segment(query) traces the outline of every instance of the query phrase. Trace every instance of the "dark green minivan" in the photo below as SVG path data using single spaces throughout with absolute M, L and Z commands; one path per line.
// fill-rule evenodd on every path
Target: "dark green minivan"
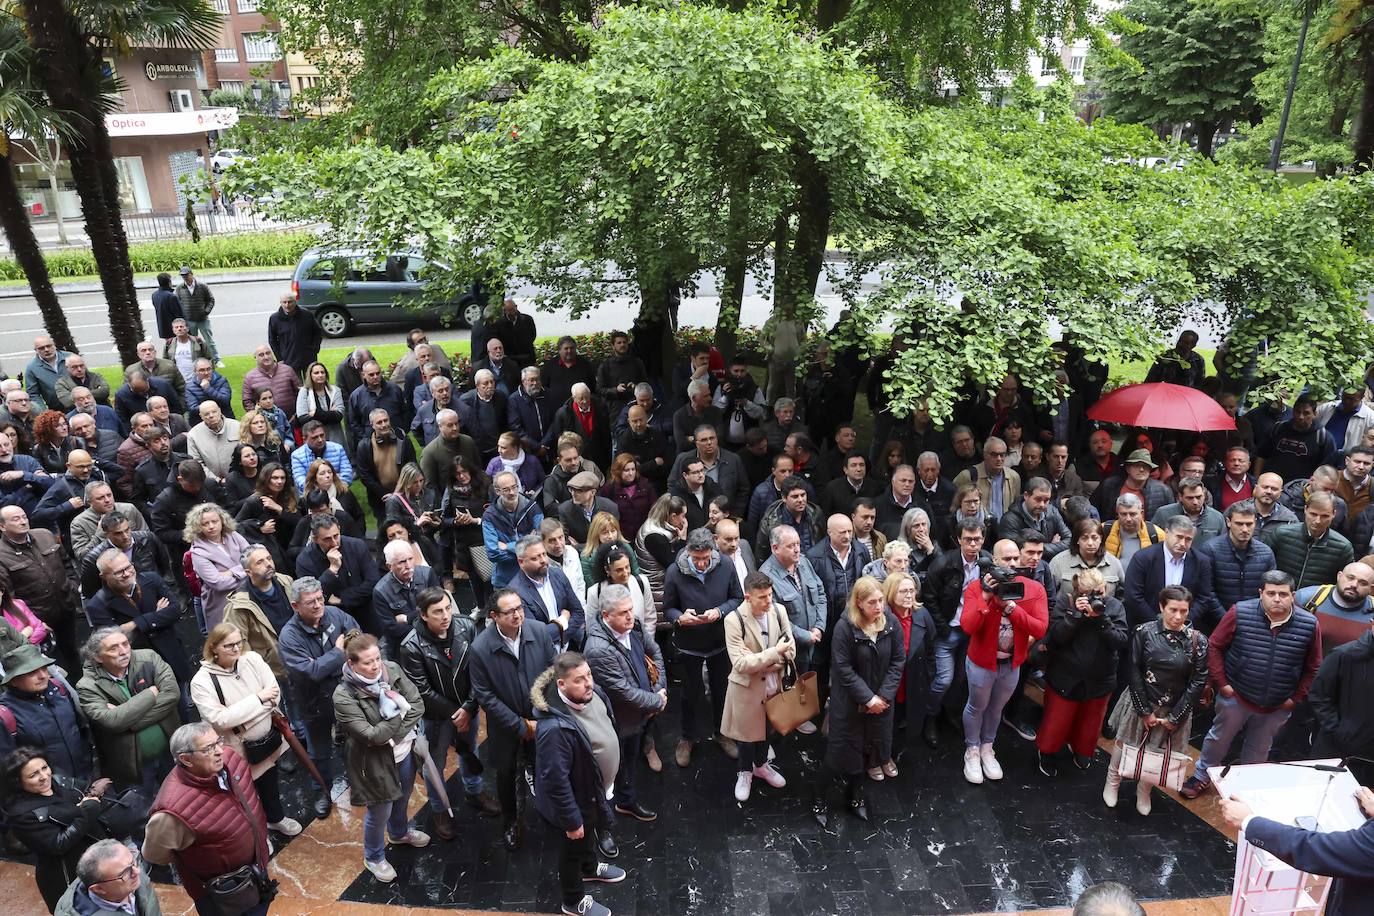
M 468 285 L 457 301 L 435 305 L 424 297 L 426 280 L 447 268 L 412 252 L 393 254 L 383 258 L 361 251 L 315 248 L 304 253 L 293 274 L 292 288 L 301 308 L 314 316 L 325 337 L 338 338 L 350 335 L 357 324 L 413 324 L 429 322 L 469 329 L 479 316 L 482 306 L 481 290 L 474 284 Z

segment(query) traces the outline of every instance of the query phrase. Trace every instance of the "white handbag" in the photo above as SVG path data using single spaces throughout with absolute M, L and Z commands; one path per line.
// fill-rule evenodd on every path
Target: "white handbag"
M 1123 744 L 1119 771 L 1122 778 L 1177 791 L 1181 789 L 1194 765 L 1194 761 L 1185 753 L 1173 751 L 1170 746 L 1169 733 L 1165 730 L 1165 739 L 1161 747 L 1147 747 L 1151 729 L 1147 729 L 1140 745 Z

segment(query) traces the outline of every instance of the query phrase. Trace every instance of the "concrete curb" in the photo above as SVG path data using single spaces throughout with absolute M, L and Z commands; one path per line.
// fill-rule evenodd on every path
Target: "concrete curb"
M 274 281 L 290 281 L 295 268 L 277 268 L 221 274 L 198 274 L 197 278 L 211 286 L 238 283 Z M 80 282 L 78 283 L 55 283 L 54 288 L 57 294 L 101 292 L 103 287 L 97 282 Z M 33 298 L 28 286 L 21 287 L 16 286 L 0 288 L 0 300 Z M 156 278 L 135 278 L 135 289 L 140 290 L 152 290 L 157 288 Z M 177 278 L 173 270 L 173 274 L 175 283 Z

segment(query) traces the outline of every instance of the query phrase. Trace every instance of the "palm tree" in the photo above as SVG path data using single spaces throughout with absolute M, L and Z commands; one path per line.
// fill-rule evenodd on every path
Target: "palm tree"
M 32 54 L 26 43 L 20 23 L 8 12 L 0 14 L 0 222 L 18 263 L 27 278 L 43 319 L 46 331 L 60 349 L 77 352 L 77 348 L 49 275 L 46 263 L 18 188 L 13 162 L 12 133 L 21 133 L 41 143 L 50 131 L 60 136 L 70 129 L 47 108 L 41 93 L 35 89 Z
M 215 45 L 223 18 L 207 0 L 74 0 L 69 6 L 61 0 L 19 0 L 31 47 L 35 50 L 38 75 L 52 107 L 72 125 L 73 135 L 68 146 L 73 183 L 81 202 L 86 231 L 108 304 L 112 335 L 124 363 L 136 361 L 136 346 L 144 334 L 120 211 L 117 176 L 103 111 L 108 83 L 102 60 L 104 53 L 125 54 L 136 45 L 206 50 Z

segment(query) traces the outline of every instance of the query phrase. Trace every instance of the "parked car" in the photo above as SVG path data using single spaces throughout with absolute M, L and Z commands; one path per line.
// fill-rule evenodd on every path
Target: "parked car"
M 448 266 L 428 261 L 415 252 L 396 253 L 382 258 L 361 251 L 314 248 L 304 253 L 293 274 L 292 288 L 301 308 L 313 315 L 325 338 L 339 338 L 349 335 L 357 324 L 388 323 L 414 324 L 427 321 L 469 329 L 480 315 L 484 297 L 479 284 L 469 284 L 457 300 L 435 305 L 425 295 L 426 280 L 437 272 L 448 271 Z
M 250 159 L 241 150 L 233 149 L 223 149 L 214 153 L 211 158 L 211 167 L 214 172 L 219 173 L 238 162 Z

